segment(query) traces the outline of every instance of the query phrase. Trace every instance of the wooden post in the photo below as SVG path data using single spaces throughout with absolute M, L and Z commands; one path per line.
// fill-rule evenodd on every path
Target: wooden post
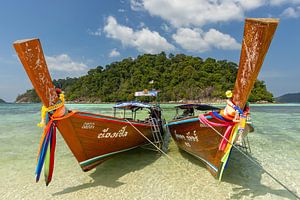
M 29 77 L 36 92 L 45 106 L 48 107 L 55 104 L 58 100 L 58 96 L 56 93 L 55 88 L 52 82 L 47 66 L 39 39 L 27 39 L 23 40 L 18 40 L 13 44 L 16 51 L 27 73 L 28 77 Z
M 242 109 L 243 109 L 248 99 L 250 94 L 258 75 L 271 42 L 279 21 L 278 19 L 266 18 L 249 18 L 245 20 L 244 32 L 244 36 L 242 44 L 239 67 L 238 72 L 233 93 L 233 102 Z

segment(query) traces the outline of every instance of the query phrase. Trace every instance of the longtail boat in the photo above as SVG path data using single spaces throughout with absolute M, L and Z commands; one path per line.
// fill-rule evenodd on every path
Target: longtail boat
M 207 108 L 211 110 L 203 114 L 195 115 L 192 110 L 182 115 L 176 117 L 166 125 L 172 137 L 179 148 L 194 156 L 202 161 L 213 176 L 221 180 L 223 172 L 228 162 L 233 145 L 237 142 L 238 138 L 246 136 L 249 131 L 253 131 L 253 127 L 247 123 L 249 118 L 249 108 L 247 101 L 256 80 L 266 54 L 278 24 L 280 20 L 267 18 L 247 18 L 245 21 L 244 32 L 238 72 L 233 92 L 227 90 L 226 94 L 228 98 L 226 107 L 223 109 Z M 189 105 L 180 105 L 184 108 L 189 108 Z
M 14 46 L 27 74 L 30 79 L 35 90 L 42 102 L 42 120 L 39 126 L 45 126 L 44 131 L 41 138 L 39 152 L 37 157 L 36 176 L 36 181 L 39 181 L 41 172 L 44 165 L 44 170 L 46 185 L 50 183 L 52 177 L 54 165 L 54 157 L 56 138 L 56 129 L 57 127 L 68 146 L 79 163 L 83 171 L 87 171 L 95 167 L 114 155 L 123 152 L 151 143 L 157 146 L 157 148 L 162 148 L 163 125 L 164 121 L 161 117 L 161 110 L 159 104 L 144 104 L 140 102 L 129 102 L 116 105 L 114 108 L 128 110 L 132 111 L 132 117 L 128 118 L 124 115 L 123 117 L 117 117 L 115 112 L 115 116 L 110 116 L 66 109 L 64 95 L 61 90 L 55 87 L 52 82 L 46 63 L 42 48 L 39 39 L 27 39 L 14 42 Z M 142 109 L 147 109 L 149 114 L 145 119 L 139 121 L 136 117 L 136 112 Z M 146 91 L 136 92 L 135 96 L 156 96 L 158 91 Z

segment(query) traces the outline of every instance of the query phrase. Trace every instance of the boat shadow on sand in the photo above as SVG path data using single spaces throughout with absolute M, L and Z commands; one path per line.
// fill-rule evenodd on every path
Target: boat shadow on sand
M 268 176 L 252 162 L 247 158 L 239 152 L 237 150 L 233 150 L 226 170 L 223 175 L 222 182 L 228 183 L 231 185 L 232 191 L 230 195 L 230 199 L 242 199 L 246 197 L 253 198 L 270 194 L 277 196 L 280 198 L 295 199 L 289 192 L 284 189 L 274 189 L 269 186 L 265 185 L 261 183 L 263 175 Z M 204 164 L 199 160 L 184 151 L 180 150 L 181 155 L 186 159 L 195 164 L 201 167 L 206 168 Z M 257 160 L 248 154 L 253 160 Z M 271 177 L 267 177 L 268 180 Z M 218 187 L 222 187 L 221 185 Z
M 127 184 L 118 180 L 125 175 L 142 169 L 148 165 L 152 163 L 159 158 L 161 154 L 157 152 L 149 150 L 142 148 L 138 148 L 116 155 L 110 159 L 109 159 L 100 165 L 96 167 L 96 169 L 89 175 L 92 179 L 90 182 L 75 186 L 66 188 L 59 192 L 52 194 L 54 196 L 75 192 L 87 188 L 101 186 L 113 188 L 116 188 L 125 184 Z

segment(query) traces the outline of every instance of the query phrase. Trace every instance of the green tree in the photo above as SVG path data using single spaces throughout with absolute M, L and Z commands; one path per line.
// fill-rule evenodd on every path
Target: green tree
M 224 60 L 217 60 L 213 58 L 208 58 L 204 60 L 198 57 L 189 56 L 182 54 L 174 55 L 170 53 L 168 57 L 163 51 L 159 54 L 149 54 L 139 55 L 136 59 L 126 58 L 119 62 L 114 62 L 104 67 L 100 66 L 89 70 L 86 75 L 76 78 L 70 78 L 54 80 L 54 84 L 61 87 L 65 92 L 66 99 L 74 101 L 89 101 L 106 102 L 134 100 L 133 92 L 146 89 L 158 89 L 161 91 L 160 96 L 161 101 L 197 100 L 200 101 L 204 98 L 211 98 L 224 99 L 226 90 L 233 90 L 237 71 L 238 64 Z M 265 83 L 258 80 L 255 84 L 249 99 L 251 101 L 273 101 L 273 95 L 267 91 Z M 40 101 L 33 90 L 29 90 L 24 94 L 20 95 L 18 99 L 25 97 L 33 102 Z

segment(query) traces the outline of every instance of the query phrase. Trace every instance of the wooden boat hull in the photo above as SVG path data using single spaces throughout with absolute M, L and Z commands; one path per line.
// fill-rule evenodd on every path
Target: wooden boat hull
M 65 141 L 80 164 L 81 168 L 85 171 L 89 170 L 101 163 L 115 154 L 119 153 L 147 144 L 155 139 L 157 144 L 162 141 L 157 141 L 157 135 L 153 138 L 153 130 L 157 130 L 162 125 L 158 121 L 156 125 L 152 122 L 128 120 L 126 119 L 96 114 L 81 112 L 66 111 L 64 104 L 64 99 L 62 95 L 57 93 L 56 89 L 53 84 L 48 70 L 43 52 L 39 39 L 28 39 L 17 41 L 13 44 L 27 74 L 43 104 L 41 126 L 46 122 L 46 116 L 52 120 L 48 122 L 41 139 L 39 155 L 42 155 L 40 160 L 38 174 L 40 174 L 40 170 L 44 159 L 45 148 L 49 143 L 49 135 L 53 135 L 53 129 L 58 128 Z M 163 135 L 160 132 L 156 134 Z M 46 109 L 44 113 L 43 109 Z
M 245 19 L 244 36 L 242 46 L 238 72 L 233 93 L 229 92 L 226 108 L 215 114 L 209 113 L 204 115 L 200 115 L 201 120 L 196 116 L 189 118 L 185 118 L 171 121 L 167 126 L 171 135 L 178 146 L 180 148 L 195 156 L 203 161 L 213 176 L 221 178 L 229 158 L 232 147 L 238 137 L 243 137 L 250 130 L 246 125 L 247 117 L 249 110 L 246 105 L 247 101 L 263 63 L 266 54 L 276 29 L 279 21 L 276 19 Z
M 199 159 L 204 163 L 213 176 L 217 177 L 220 171 L 221 165 L 221 159 L 224 155 L 224 151 L 219 151 L 219 147 L 222 137 L 217 134 L 212 128 L 204 124 L 200 123 L 198 117 L 191 117 L 183 119 L 171 121 L 167 126 L 171 135 L 173 139 L 176 143 L 179 148 L 185 151 Z M 224 135 L 226 128 L 224 127 L 213 127 L 217 130 L 223 135 Z
M 146 123 L 139 123 L 135 121 L 130 121 L 130 123 L 124 119 L 101 115 L 83 112 L 78 112 L 64 119 L 57 121 L 58 128 L 65 141 L 78 161 L 83 171 L 87 171 L 93 168 L 115 154 L 127 151 L 150 142 L 145 137 L 152 141 L 153 138 L 151 130 L 151 125 Z

